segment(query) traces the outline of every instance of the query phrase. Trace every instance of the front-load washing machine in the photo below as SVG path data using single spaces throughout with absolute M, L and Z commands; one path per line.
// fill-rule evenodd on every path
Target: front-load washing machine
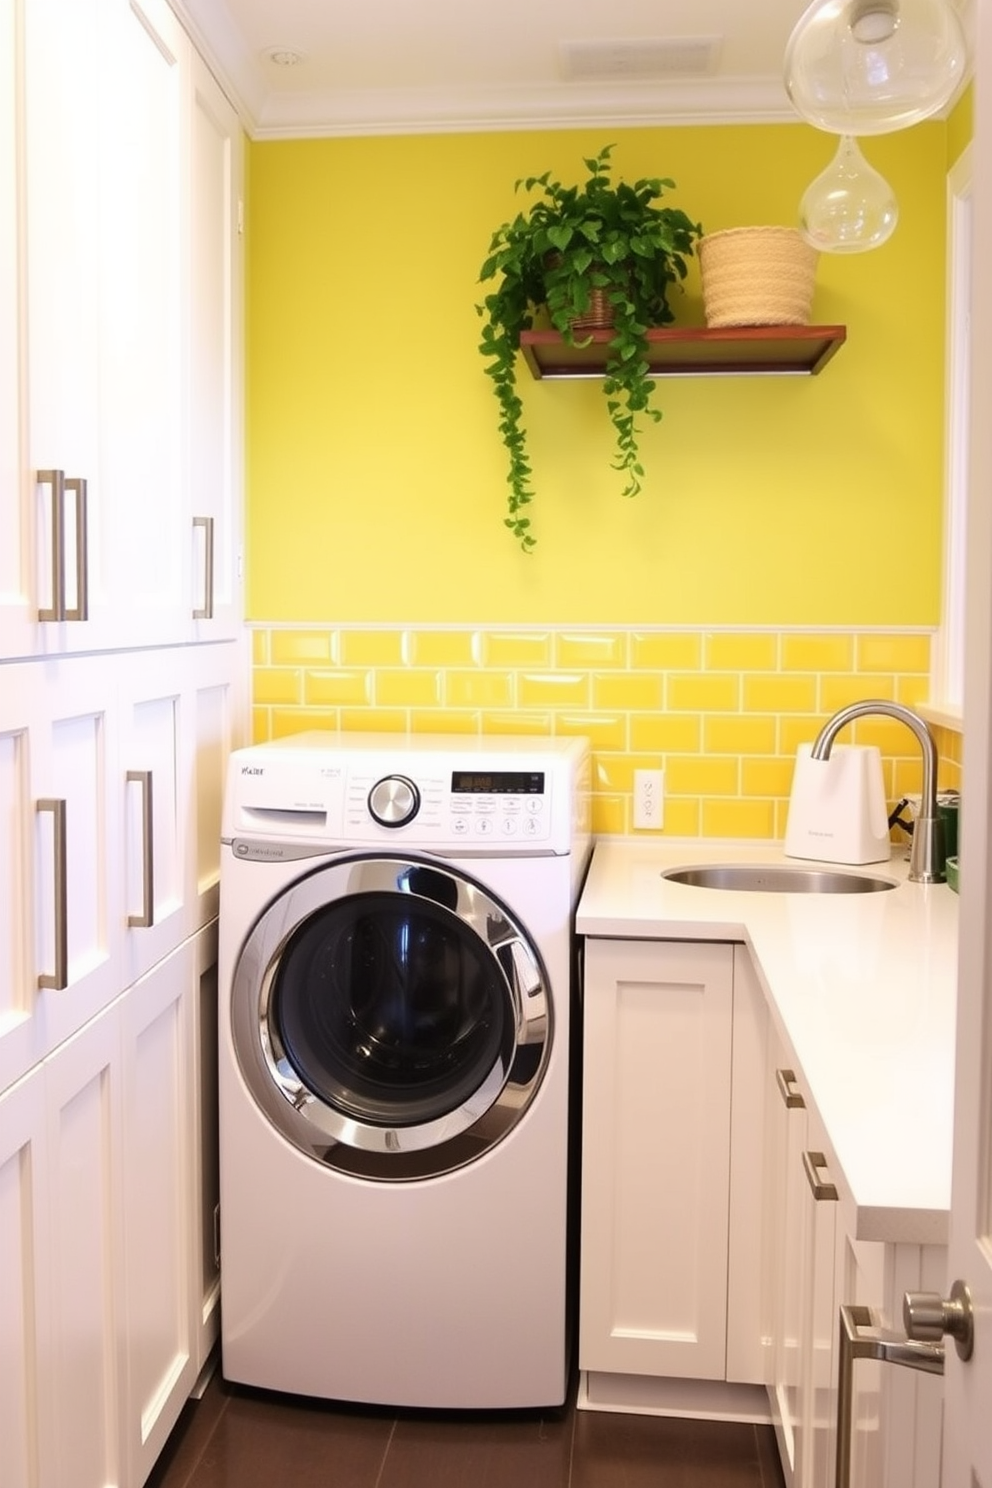
M 567 1391 L 570 1140 L 570 1043 L 576 1027 L 574 912 L 589 853 L 589 755 L 586 741 L 317 733 L 238 751 L 231 757 L 225 797 L 221 872 L 219 1058 L 223 1373 L 232 1381 L 316 1397 L 415 1407 L 498 1408 L 561 1404 Z

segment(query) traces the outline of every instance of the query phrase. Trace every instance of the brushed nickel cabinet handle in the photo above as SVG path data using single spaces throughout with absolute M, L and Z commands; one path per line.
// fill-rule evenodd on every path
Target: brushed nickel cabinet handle
M 66 825 L 66 799 L 44 798 L 36 803 L 36 813 L 50 813 L 53 817 L 55 932 L 54 937 L 55 965 L 53 973 L 41 973 L 38 977 L 38 987 L 44 989 L 65 990 L 68 984 L 67 878 Z
M 840 1310 L 838 1369 L 837 1445 L 835 1488 L 850 1488 L 853 1433 L 853 1367 L 856 1359 L 869 1358 L 935 1374 L 944 1374 L 944 1344 L 912 1341 L 883 1329 L 873 1329 L 871 1336 L 862 1331 L 872 1327 L 872 1316 L 869 1308 L 858 1305 L 841 1305 Z
M 193 517 L 193 529 L 202 528 L 204 532 L 204 571 L 203 608 L 193 608 L 192 615 L 194 619 L 212 619 L 214 614 L 214 517 Z
M 36 477 L 37 484 L 51 488 L 52 551 L 51 556 L 51 602 L 49 606 L 38 610 L 38 620 L 48 622 L 65 620 L 65 563 L 64 496 L 65 482 L 63 470 L 38 470 Z
M 142 908 L 140 913 L 127 915 L 128 927 L 145 928 L 154 926 L 154 855 L 153 832 L 153 784 L 151 771 L 127 771 L 126 781 L 141 786 L 142 808 Z
M 76 605 L 74 609 L 66 609 L 64 601 L 64 573 L 63 578 L 63 619 L 74 621 L 84 621 L 88 619 L 88 587 L 87 482 L 83 477 L 65 478 L 64 486 L 66 491 L 72 491 L 75 495 L 76 581 Z
M 779 1067 L 776 1071 L 776 1080 L 780 1094 L 786 1107 L 790 1109 L 799 1108 L 805 1108 L 805 1102 L 803 1096 L 795 1086 L 797 1077 L 792 1069 Z
M 803 1164 L 809 1186 L 816 1201 L 838 1200 L 838 1192 L 835 1185 L 828 1181 L 821 1181 L 819 1173 L 828 1166 L 825 1156 L 822 1152 L 810 1151 L 804 1151 L 802 1155 Z

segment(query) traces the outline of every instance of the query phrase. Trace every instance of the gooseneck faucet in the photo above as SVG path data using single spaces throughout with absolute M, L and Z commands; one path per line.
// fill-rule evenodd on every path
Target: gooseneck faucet
M 937 752 L 935 742 L 925 721 L 906 706 L 884 700 L 869 700 L 852 704 L 838 711 L 822 728 L 812 747 L 812 758 L 827 761 L 837 735 L 847 724 L 860 717 L 878 714 L 896 719 L 911 729 L 921 746 L 923 761 L 923 775 L 921 809 L 914 822 L 908 880 L 923 883 L 943 882 L 946 876 L 943 824 L 938 815 L 936 802 L 937 778 Z

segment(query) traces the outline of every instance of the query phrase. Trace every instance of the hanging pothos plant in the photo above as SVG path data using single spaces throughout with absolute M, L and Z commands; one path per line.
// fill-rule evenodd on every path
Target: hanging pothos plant
M 580 346 L 588 339 L 581 325 L 598 293 L 610 307 L 612 323 L 603 383 L 609 417 L 614 427 L 616 456 L 612 466 L 624 475 L 624 496 L 638 493 L 644 473 L 638 454 L 638 416 L 659 420 L 662 413 L 650 403 L 654 387 L 647 358 L 647 330 L 675 319 L 666 297 L 671 286 L 686 276 L 686 261 L 703 229 L 680 210 L 655 204 L 675 182 L 666 178 L 639 179 L 633 185 L 611 181 L 611 144 L 583 163 L 591 174 L 581 186 L 564 186 L 549 173 L 516 181 L 516 189 L 541 190 L 529 209 L 495 230 L 479 281 L 497 280 L 496 287 L 477 308 L 484 321 L 480 346 L 500 409 L 499 429 L 509 457 L 507 525 L 526 552 L 534 546 L 528 509 L 533 499 L 532 478 L 515 375 L 521 332 L 530 328 L 541 309 L 569 344 Z

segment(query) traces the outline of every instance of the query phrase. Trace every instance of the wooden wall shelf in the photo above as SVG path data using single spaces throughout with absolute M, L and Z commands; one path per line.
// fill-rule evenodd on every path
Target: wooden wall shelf
M 792 374 L 816 375 L 846 340 L 845 326 L 771 326 L 767 327 L 658 329 L 648 330 L 648 358 L 653 376 Z M 588 343 L 574 348 L 555 330 L 532 330 L 521 333 L 520 350 L 535 378 L 590 378 L 603 376 L 607 348 L 613 334 L 609 328 L 590 331 Z

